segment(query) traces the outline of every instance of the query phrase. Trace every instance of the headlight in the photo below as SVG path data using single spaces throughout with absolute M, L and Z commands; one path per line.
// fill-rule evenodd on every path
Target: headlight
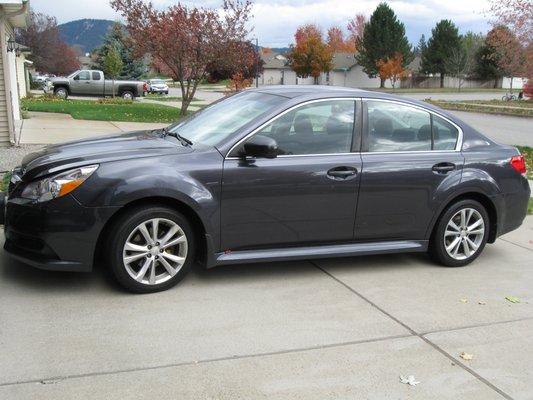
M 21 197 L 42 202 L 66 195 L 78 187 L 98 168 L 98 165 L 90 165 L 69 170 L 50 177 L 29 183 L 24 189 L 21 195 Z

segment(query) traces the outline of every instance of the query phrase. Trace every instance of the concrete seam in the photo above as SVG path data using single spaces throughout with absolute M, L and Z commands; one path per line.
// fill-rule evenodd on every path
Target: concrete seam
M 344 282 L 339 279 L 312 261 L 308 261 L 318 269 L 343 286 L 383 314 L 402 326 L 414 335 L 418 337 L 436 350 L 457 365 L 469 373 L 481 382 L 498 393 L 507 400 L 513 400 L 513 398 L 502 390 L 476 372 L 456 358 L 421 334 L 417 332 L 406 324 L 376 304 Z

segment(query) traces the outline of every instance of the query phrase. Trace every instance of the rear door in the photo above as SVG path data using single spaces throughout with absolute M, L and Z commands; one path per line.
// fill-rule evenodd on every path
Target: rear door
M 224 163 L 221 209 L 221 228 L 222 250 L 252 249 L 285 246 L 297 246 L 353 240 L 353 229 L 361 163 L 360 153 L 353 151 L 355 128 L 359 126 L 355 111 L 358 103 L 355 99 L 329 99 L 302 104 L 284 113 L 251 134 L 269 136 L 277 141 L 280 150 L 277 158 L 238 158 L 240 147 L 246 140 L 238 144 L 229 154 Z
M 363 125 L 362 164 L 363 163 L 354 237 L 358 240 L 392 240 L 396 239 L 423 240 L 430 222 L 439 204 L 437 194 L 449 186 L 460 182 L 464 160 L 460 150 L 461 130 L 449 121 L 422 108 L 399 102 L 369 99 L 363 101 L 364 121 Z
M 104 95 L 104 79 L 103 74 L 102 72 L 93 70 L 92 72 L 91 70 L 91 75 L 90 94 L 97 95 Z

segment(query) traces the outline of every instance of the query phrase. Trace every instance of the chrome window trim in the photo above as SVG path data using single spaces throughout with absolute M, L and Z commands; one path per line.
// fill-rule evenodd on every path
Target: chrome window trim
M 439 117 L 446 121 L 455 127 L 458 131 L 457 143 L 456 144 L 455 149 L 449 150 L 418 150 L 391 152 L 361 152 L 361 154 L 392 154 L 405 153 L 440 152 L 460 152 L 462 147 L 463 141 L 463 131 L 460 126 L 459 126 L 448 118 L 437 112 L 423 107 L 415 104 L 407 103 L 397 100 L 375 98 L 362 98 L 362 101 L 366 103 L 369 101 L 385 102 L 397 104 L 418 109 Z M 363 136 L 365 133 L 363 131 Z
M 284 111 L 262 124 L 251 132 L 246 135 L 234 144 L 230 149 L 227 154 L 227 155 L 231 154 L 233 150 L 243 142 L 261 130 L 266 126 L 273 122 L 287 113 L 292 111 L 297 108 L 310 104 L 329 101 L 336 101 L 340 100 L 356 102 L 355 101 L 361 100 L 361 97 L 333 97 L 331 98 L 327 98 L 310 100 L 300 103 L 293 106 Z M 315 154 L 286 155 L 280 155 L 275 158 L 297 157 L 306 156 L 322 156 L 326 155 L 330 156 L 335 155 L 343 155 L 354 154 L 357 152 L 350 152 L 343 153 L 337 153 Z M 226 156 L 224 160 L 230 160 L 241 159 L 238 157 L 230 157 Z M 354 113 L 354 124 L 356 120 L 356 115 Z

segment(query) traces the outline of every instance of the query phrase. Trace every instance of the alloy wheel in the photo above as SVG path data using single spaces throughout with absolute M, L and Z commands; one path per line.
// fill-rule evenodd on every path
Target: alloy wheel
M 448 222 L 444 234 L 444 246 L 448 255 L 456 260 L 465 260 L 471 257 L 477 252 L 483 241 L 485 233 L 485 224 L 482 216 L 475 208 L 463 208 L 455 213 Z
M 161 218 L 154 218 L 143 222 L 133 229 L 126 241 L 123 250 L 123 263 L 129 275 L 138 282 L 147 285 L 156 285 L 166 282 L 178 273 L 186 261 L 188 249 L 188 242 L 184 230 L 174 221 Z

